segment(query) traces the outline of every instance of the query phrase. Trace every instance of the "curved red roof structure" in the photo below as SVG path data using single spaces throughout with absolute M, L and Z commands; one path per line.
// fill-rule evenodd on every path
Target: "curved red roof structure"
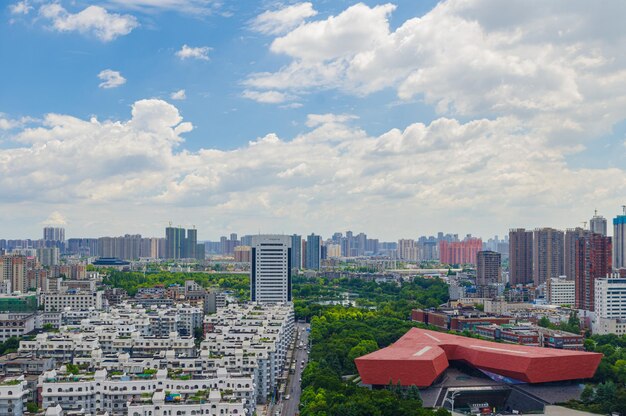
M 535 383 L 592 378 L 602 358 L 602 354 L 577 351 L 497 343 L 416 328 L 413 328 L 395 343 L 385 348 L 358 358 L 355 362 L 363 384 L 378 385 L 395 384 L 399 382 L 405 386 L 415 385 L 419 387 L 429 387 L 448 366 L 449 361 L 458 360 L 483 370 L 520 381 L 530 383 Z

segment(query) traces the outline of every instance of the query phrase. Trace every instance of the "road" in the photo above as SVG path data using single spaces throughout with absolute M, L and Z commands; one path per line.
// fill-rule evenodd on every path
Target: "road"
M 303 369 L 302 362 L 305 367 L 308 360 L 308 355 L 307 351 L 309 339 L 309 334 L 306 330 L 309 325 L 302 323 L 296 324 L 297 337 L 295 345 L 294 358 L 293 362 L 296 364 L 295 374 L 290 374 L 286 391 L 286 395 L 290 396 L 288 400 L 283 400 L 273 407 L 271 416 L 275 416 L 277 411 L 280 416 L 295 416 L 299 405 L 301 393 L 301 387 L 300 382 Z M 302 341 L 303 348 L 298 347 Z

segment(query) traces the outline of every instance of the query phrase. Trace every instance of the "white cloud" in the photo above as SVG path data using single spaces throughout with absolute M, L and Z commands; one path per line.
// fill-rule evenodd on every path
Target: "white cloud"
M 273 104 L 280 103 L 293 99 L 294 97 L 284 93 L 277 91 L 262 91 L 244 90 L 242 94 L 243 97 L 262 103 L 269 103 Z
M 20 14 L 25 15 L 29 14 L 30 11 L 33 7 L 28 4 L 30 3 L 26 0 L 22 0 L 22 1 L 17 2 L 9 6 L 10 12 L 15 15 L 19 15 Z
M 252 21 L 250 26 L 252 30 L 265 34 L 272 35 L 276 35 L 285 33 L 293 29 L 301 24 L 308 18 L 317 15 L 317 13 L 310 2 L 294 4 L 274 11 L 266 11 L 259 15 Z
M 69 12 L 58 3 L 51 3 L 40 7 L 39 14 L 43 17 L 52 21 L 52 29 L 61 32 L 72 32 L 76 31 L 82 34 L 90 34 L 94 35 L 103 42 L 111 41 L 120 36 L 128 35 L 135 28 L 139 26 L 137 19 L 133 16 L 128 14 L 124 15 L 114 13 L 110 13 L 103 7 L 92 5 L 75 14 Z
M 208 52 L 212 49 L 206 46 L 200 47 L 191 47 L 185 44 L 184 44 L 180 50 L 176 52 L 176 56 L 177 56 L 181 59 L 186 59 L 190 58 L 204 60 L 209 60 Z
M 174 100 L 185 100 L 186 98 L 186 94 L 185 89 L 180 89 L 180 90 L 173 92 L 170 94 L 170 98 Z
M 84 120 L 66 115 L 48 114 L 40 126 L 23 129 L 12 137 L 12 146 L 0 149 L 0 186 L 3 212 L 36 212 L 36 207 L 73 214 L 68 219 L 81 232 L 92 235 L 131 232 L 152 233 L 174 217 L 190 218 L 207 238 L 223 231 L 220 224 L 236 224 L 240 230 L 300 232 L 314 230 L 324 233 L 347 227 L 366 230 L 372 235 L 390 239 L 445 230 L 500 233 L 514 225 L 572 227 L 578 218 L 586 218 L 595 207 L 608 215 L 616 210 L 626 190 L 626 172 L 620 168 L 578 169 L 567 165 L 566 151 L 525 127 L 525 121 L 515 117 L 475 120 L 463 123 L 451 118 L 440 118 L 429 124 L 415 123 L 372 136 L 357 126 L 353 116 L 342 114 L 310 115 L 308 121 L 310 129 L 288 141 L 272 133 L 231 150 L 204 148 L 192 151 L 184 148 L 182 136 L 193 128 L 173 105 L 154 99 L 135 102 L 130 120 Z M 580 194 L 595 202 L 593 207 L 580 203 Z M 4 228 L 12 226 L 8 216 L 0 224 Z M 94 222 L 101 215 L 109 221 Z M 65 206 L 66 201 L 72 201 L 71 209 Z
M 449 0 L 438 5 L 424 16 L 407 20 L 392 31 L 388 19 L 395 7 L 389 4 L 373 7 L 357 4 L 334 16 L 305 23 L 272 41 L 270 51 L 287 57 L 290 62 L 273 72 L 252 73 L 243 83 L 249 89 L 303 94 L 324 89 L 337 89 L 345 93 L 361 96 L 389 88 L 396 91 L 402 101 L 418 99 L 433 105 L 439 114 L 468 116 L 487 115 L 494 117 L 513 114 L 528 121 L 528 126 L 558 140 L 583 140 L 608 132 L 615 123 L 621 120 L 626 109 L 626 59 L 621 47 L 626 41 L 626 27 L 617 17 L 626 13 L 626 4 L 615 2 L 590 10 L 586 1 L 559 1 L 538 3 L 530 7 L 523 1 L 498 2 L 491 0 Z
M 62 226 L 67 225 L 67 220 L 65 216 L 61 212 L 57 211 L 54 211 L 50 213 L 50 215 L 40 224 L 47 225 L 58 226 Z
M 102 71 L 98 74 L 98 78 L 102 80 L 103 82 L 99 84 L 99 87 L 105 89 L 116 88 L 126 83 L 126 79 L 121 75 L 119 71 L 115 71 L 110 69 L 107 69 Z
M 6 114 L 0 112 L 0 130 L 9 130 L 18 128 L 23 126 L 29 123 L 36 121 L 34 118 L 28 117 L 22 117 L 18 119 L 13 119 L 9 118 Z

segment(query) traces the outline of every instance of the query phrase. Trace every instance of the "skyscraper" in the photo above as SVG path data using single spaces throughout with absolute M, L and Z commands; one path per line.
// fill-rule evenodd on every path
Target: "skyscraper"
M 296 270 L 300 270 L 302 266 L 302 255 L 301 257 L 302 241 L 301 236 L 294 233 L 291 237 L 291 267 Z
M 603 236 L 607 236 L 607 219 L 602 216 L 597 215 L 597 209 L 594 213 L 594 215 L 589 222 L 590 226 L 590 231 L 593 233 L 599 234 Z
M 305 269 L 312 270 L 320 270 L 321 250 L 321 237 L 312 233 L 311 235 L 307 236 L 306 253 L 306 262 Z
M 623 215 L 619 215 L 613 219 L 614 234 L 613 235 L 613 269 L 626 268 L 626 206 L 622 206 L 624 211 Z
M 595 307 L 595 280 L 607 277 L 611 271 L 611 237 L 606 237 L 599 234 L 593 234 L 577 239 L 576 254 L 576 283 L 575 287 L 576 307 L 582 309 L 593 311 Z
M 43 237 L 44 241 L 48 241 L 63 242 L 65 241 L 65 229 L 62 227 L 58 227 L 46 226 L 43 230 Z
M 578 227 L 573 229 L 567 229 L 565 233 L 564 242 L 564 274 L 567 280 L 574 280 L 576 272 L 576 254 L 577 240 L 590 234 L 591 232 L 582 228 Z
M 521 228 L 519 229 L 511 229 L 509 232 L 509 273 L 510 283 L 513 287 L 518 284 L 526 284 L 532 282 L 533 256 L 532 257 L 533 239 L 533 232 Z
M 476 284 L 480 286 L 484 286 L 496 283 L 500 283 L 502 281 L 501 276 L 501 254 L 493 251 L 479 251 L 477 254 L 477 269 Z
M 204 259 L 204 251 L 200 250 L 203 253 L 199 253 L 199 248 L 197 242 L 197 231 L 195 228 L 186 230 L 183 228 L 170 226 L 165 229 L 165 258 L 170 259 Z
M 552 277 L 558 277 L 564 274 L 564 235 L 563 231 L 550 228 L 536 228 L 533 234 L 533 281 L 536 286 L 546 282 L 546 280 Z
M 258 235 L 252 237 L 251 258 L 252 261 L 250 273 L 251 301 L 263 303 L 282 303 L 292 301 L 291 280 L 291 237 L 282 235 Z

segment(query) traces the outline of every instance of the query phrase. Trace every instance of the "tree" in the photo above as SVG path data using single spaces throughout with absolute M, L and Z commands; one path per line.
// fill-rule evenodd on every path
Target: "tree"
M 27 402 L 26 407 L 27 411 L 30 413 L 37 413 L 39 410 L 39 408 L 37 404 L 33 402 Z
M 581 394 L 580 399 L 583 403 L 588 404 L 592 403 L 594 398 L 595 392 L 592 386 L 590 385 L 585 385 L 585 386 Z
M 546 316 L 542 316 L 539 320 L 537 324 L 542 327 L 547 328 L 550 326 L 550 322 L 548 318 Z

